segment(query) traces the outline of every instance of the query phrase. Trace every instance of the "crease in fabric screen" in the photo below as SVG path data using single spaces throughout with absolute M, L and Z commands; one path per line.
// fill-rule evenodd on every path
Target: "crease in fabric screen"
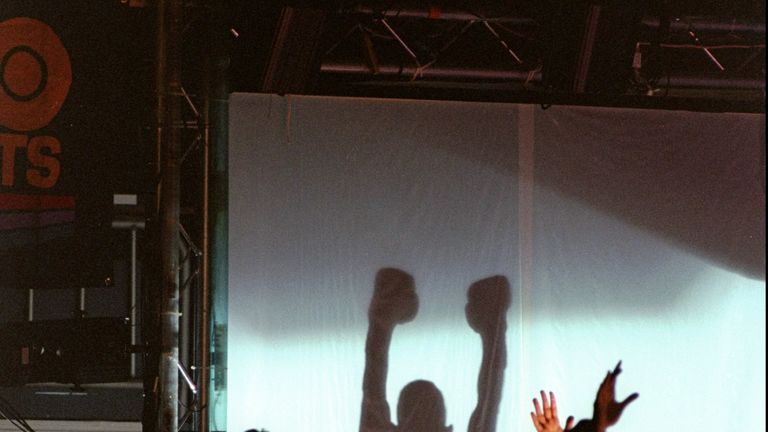
M 765 429 L 765 371 L 764 195 L 757 180 L 762 116 L 671 113 L 669 119 L 649 111 L 554 107 L 546 111 L 522 105 L 232 94 L 230 103 L 228 431 L 264 428 L 272 432 L 321 430 L 358 431 L 367 405 L 371 418 L 396 424 L 400 391 L 415 381 L 443 399 L 445 422 L 457 431 L 466 431 L 478 404 L 495 403 L 478 396 L 478 381 L 490 377 L 499 407 L 484 430 L 531 431 L 531 399 L 542 389 L 556 391 L 563 416 L 590 417 L 594 394 L 607 369 L 624 360 L 616 397 L 641 393 L 612 430 L 641 432 L 652 428 L 708 431 Z M 498 316 L 506 330 L 494 333 L 507 349 L 505 359 L 484 356 L 483 331 L 477 317 Z M 521 194 L 520 163 L 533 163 L 534 180 L 532 207 Z M 418 297 L 416 310 L 406 301 L 375 303 L 376 292 L 410 292 Z M 365 368 L 370 356 L 386 357 L 386 373 Z M 509 286 L 509 307 L 499 309 L 498 293 L 491 286 Z M 523 286 L 520 262 L 532 261 L 530 282 Z M 522 231 L 521 212 L 532 212 L 532 231 Z M 534 145 L 533 161 L 520 156 L 521 145 Z M 369 323 L 383 321 L 392 331 L 376 332 Z M 392 284 L 382 283 L 381 274 L 399 275 Z M 383 376 L 384 389 L 369 380 L 365 376 Z M 533 239 L 532 250 L 519 245 L 522 237 Z M 481 314 L 467 312 L 468 304 L 480 305 Z M 528 144 L 520 129 L 533 130 Z M 389 417 L 380 406 L 383 398 L 388 403 Z M 690 173 L 707 170 L 694 182 Z

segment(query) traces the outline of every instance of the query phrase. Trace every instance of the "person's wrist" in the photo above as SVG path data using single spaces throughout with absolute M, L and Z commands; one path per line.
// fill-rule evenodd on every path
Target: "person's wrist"
M 495 322 L 495 325 L 486 327 L 478 332 L 484 342 L 492 342 L 496 340 L 497 335 L 501 335 L 505 334 L 507 322 L 505 318 L 501 318 Z
M 604 421 L 602 421 L 598 416 L 593 422 L 594 424 L 592 429 L 596 432 L 605 432 L 607 428 L 607 426 Z
M 569 432 L 596 432 L 596 426 L 595 428 L 596 422 L 592 419 L 581 419 Z

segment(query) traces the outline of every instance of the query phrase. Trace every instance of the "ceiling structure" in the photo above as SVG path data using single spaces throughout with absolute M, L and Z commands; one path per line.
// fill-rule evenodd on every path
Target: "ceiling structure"
M 558 2 L 543 2 L 432 4 L 399 2 L 375 3 L 348 3 L 322 8 L 304 4 L 258 7 L 254 3 L 240 5 L 229 30 L 234 38 L 231 71 L 233 90 L 280 93 L 484 100 L 548 103 L 569 103 L 674 107 L 697 106 L 710 109 L 760 110 L 764 103 L 765 77 L 765 26 L 764 3 L 754 1 L 726 2 Z

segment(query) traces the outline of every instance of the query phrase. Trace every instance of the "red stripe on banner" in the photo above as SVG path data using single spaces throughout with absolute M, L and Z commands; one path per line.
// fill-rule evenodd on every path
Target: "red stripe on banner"
M 0 194 L 0 210 L 32 210 L 55 209 L 73 209 L 75 206 L 75 200 L 73 196 L 30 195 L 4 194 Z
M 22 228 L 39 228 L 45 226 L 73 222 L 75 221 L 75 212 L 71 210 L 63 210 L 61 211 L 53 211 L 34 213 L 25 212 L 21 213 L 14 213 L 0 214 L 0 231 L 7 230 L 13 230 Z

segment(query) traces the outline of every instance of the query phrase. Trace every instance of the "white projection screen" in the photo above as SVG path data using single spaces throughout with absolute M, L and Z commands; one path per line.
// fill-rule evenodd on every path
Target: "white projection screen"
M 415 380 L 432 381 L 444 399 L 446 422 L 457 432 L 466 431 L 478 399 L 478 379 L 486 347 L 464 313 L 471 285 L 499 275 L 508 281 L 511 293 L 503 338 L 507 357 L 494 372 L 501 392 L 496 431 L 534 431 L 529 413 L 540 388 L 557 394 L 562 417 L 591 418 L 594 395 L 605 373 L 621 359 L 624 371 L 617 380 L 617 398 L 640 393 L 611 430 L 629 432 L 654 430 L 712 432 L 765 430 L 765 115 L 554 106 L 546 110 L 534 105 L 234 94 L 230 98 L 228 403 L 226 430 L 236 432 L 262 428 L 273 432 L 360 431 L 370 305 L 377 273 L 387 268 L 411 276 L 419 304 L 415 318 L 394 327 L 386 354 L 386 397 L 394 424 L 401 389 Z

